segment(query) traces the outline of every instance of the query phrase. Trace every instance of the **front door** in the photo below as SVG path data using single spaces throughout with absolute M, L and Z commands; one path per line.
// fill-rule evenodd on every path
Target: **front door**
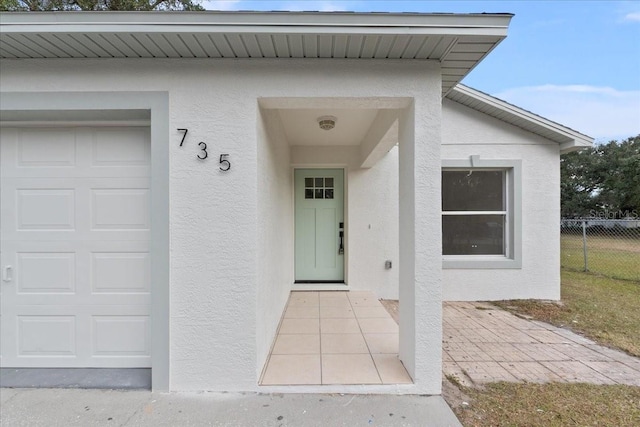
M 343 169 L 295 169 L 295 280 L 299 283 L 319 283 L 344 282 L 344 230 L 343 193 L 344 173 Z

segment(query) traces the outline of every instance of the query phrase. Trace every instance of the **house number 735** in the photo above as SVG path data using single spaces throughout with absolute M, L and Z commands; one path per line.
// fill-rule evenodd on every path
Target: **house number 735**
M 220 154 L 219 161 L 220 166 L 219 167 L 221 171 L 229 171 L 231 168 L 231 164 L 229 160 L 228 161 L 229 154 Z M 199 153 L 195 156 L 200 160 L 204 160 L 208 158 L 209 154 L 207 150 L 208 148 L 206 142 L 199 142 L 198 145 L 200 149 Z M 178 132 L 183 132 L 180 142 L 179 146 L 182 147 L 186 139 L 188 132 L 188 128 L 178 128 Z

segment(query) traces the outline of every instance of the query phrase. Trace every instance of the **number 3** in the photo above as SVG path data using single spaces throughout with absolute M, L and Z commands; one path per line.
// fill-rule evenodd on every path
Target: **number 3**
M 203 153 L 203 155 L 202 157 L 199 153 L 197 156 L 199 159 L 203 160 L 207 158 L 208 157 L 207 146 L 205 142 L 200 142 L 198 145 L 200 146 Z
M 231 166 L 230 161 L 224 158 L 229 156 L 229 154 L 221 154 L 220 157 L 220 170 L 222 171 L 226 171 L 230 170 Z M 226 165 L 226 168 L 222 166 L 222 165 Z

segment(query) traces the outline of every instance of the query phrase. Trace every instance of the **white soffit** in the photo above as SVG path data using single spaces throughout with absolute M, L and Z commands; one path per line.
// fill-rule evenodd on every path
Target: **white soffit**
M 568 152 L 587 147 L 591 147 L 594 142 L 593 138 L 516 106 L 482 92 L 458 83 L 445 97 L 451 100 L 515 126 L 526 130 L 558 143 L 562 153 Z
M 448 92 L 506 37 L 512 14 L 442 14 L 319 12 L 208 12 L 12 12 L 0 14 L 0 58 L 332 58 L 357 59 L 434 60 L 441 61 L 443 95 Z

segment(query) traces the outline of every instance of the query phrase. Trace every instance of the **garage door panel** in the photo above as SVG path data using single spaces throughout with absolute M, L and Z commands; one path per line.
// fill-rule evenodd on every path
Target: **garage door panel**
M 75 129 L 53 127 L 49 128 L 17 129 L 7 128 L 1 131 L 3 164 L 2 176 L 23 177 L 147 177 L 150 173 L 150 137 L 148 127 L 73 128 Z
M 91 178 L 87 179 L 73 178 L 52 178 L 46 180 L 42 178 L 3 178 L 1 200 L 3 206 L 16 206 L 13 210 L 6 209 L 2 216 L 3 239 L 12 240 L 35 240 L 39 241 L 60 240 L 148 240 L 150 228 L 150 191 L 148 178 Z
M 0 306 L 1 362 L 6 367 L 150 367 L 150 307 L 151 293 L 149 243 L 150 232 L 149 131 L 145 128 L 119 128 L 2 129 L 0 149 L 1 173 L 0 200 L 1 204 L 0 239 L 2 266 L 12 265 L 12 280 L 2 283 L 2 298 Z
M 71 252 L 19 252 L 17 256 L 16 271 L 20 273 L 15 279 L 16 285 L 16 292 L 19 294 L 74 294 L 76 289 L 76 254 Z
M 148 294 L 150 291 L 150 258 L 148 252 L 93 252 L 91 255 L 91 270 L 92 287 L 93 293 L 103 294 L 104 293 L 115 293 L 119 294 L 140 293 Z
M 25 356 L 76 356 L 76 316 L 70 315 L 44 315 L 40 314 L 31 316 L 21 314 L 16 317 L 17 321 L 17 354 L 18 358 Z
M 96 307 L 71 305 L 46 306 L 27 305 L 15 307 L 15 311 L 20 313 L 12 315 L 8 325 L 8 333 L 3 341 L 3 366 L 40 367 L 150 367 L 150 322 L 148 305 L 133 305 L 123 306 L 120 314 L 114 315 L 111 308 L 105 305 Z
M 76 167 L 76 135 L 74 130 L 68 129 L 23 129 L 18 132 L 16 143 L 15 167 L 19 168 L 25 168 L 70 167 Z
M 91 189 L 91 206 L 92 216 L 91 230 L 141 230 L 146 231 L 150 229 L 149 201 L 149 190 L 140 188 L 96 189 Z
M 86 306 L 90 313 L 96 312 L 102 309 L 104 306 L 118 306 L 117 311 L 112 307 L 110 309 L 115 312 L 121 312 L 120 308 L 125 306 L 121 304 L 132 304 L 138 306 L 145 306 L 150 304 L 149 292 L 133 293 L 129 292 L 125 293 L 121 292 L 105 293 L 87 293 L 84 291 L 70 294 L 32 293 L 28 294 L 24 293 L 16 293 L 12 298 L 15 302 L 16 307 L 23 309 L 28 306 L 39 307 L 43 312 L 49 310 L 48 306 Z M 76 307 L 79 312 L 85 309 L 80 307 Z M 66 313 L 72 313 L 72 311 L 66 311 Z
M 76 157 L 76 139 L 74 130 L 66 128 L 38 128 L 26 129 L 6 128 L 1 130 L 3 166 L 2 175 L 15 176 L 23 173 L 27 175 L 31 173 L 41 174 L 46 170 L 60 170 L 63 175 L 67 175 L 77 166 Z
M 75 230 L 75 201 L 76 197 L 75 190 L 70 188 L 24 189 L 16 189 L 16 200 L 17 210 L 16 227 L 17 231 L 30 230 Z
M 93 356 L 150 356 L 150 331 L 149 316 L 98 316 L 92 316 Z
M 148 139 L 148 130 L 145 128 L 134 129 L 136 128 L 104 128 L 95 130 L 92 147 L 92 166 L 99 166 L 117 167 L 126 166 L 148 166 L 150 163 L 150 145 Z

